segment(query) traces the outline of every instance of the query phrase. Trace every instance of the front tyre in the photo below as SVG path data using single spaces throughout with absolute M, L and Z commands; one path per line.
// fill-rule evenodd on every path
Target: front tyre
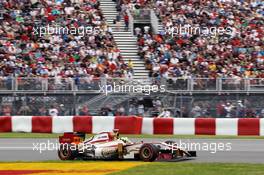
M 140 159 L 146 162 L 151 162 L 155 160 L 157 159 L 155 158 L 157 158 L 159 154 L 159 150 L 155 145 L 146 143 L 147 144 L 143 144 L 140 149 L 139 153 Z
M 62 160 L 73 160 L 77 157 L 77 153 L 78 151 L 76 150 L 72 150 L 71 148 L 71 144 L 65 144 L 61 145 L 59 150 L 58 151 L 58 157 Z

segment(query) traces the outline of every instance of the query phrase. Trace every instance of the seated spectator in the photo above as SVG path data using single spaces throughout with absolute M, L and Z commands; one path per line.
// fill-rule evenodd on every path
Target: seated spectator
M 1 111 L 1 115 L 6 116 L 11 116 L 12 114 L 12 106 L 9 104 L 3 104 L 2 107 Z
M 36 77 L 58 77 L 62 79 L 73 77 L 77 74 L 81 77 L 91 75 L 99 78 L 102 74 L 106 74 L 110 77 L 123 77 L 127 67 L 119 53 L 113 38 L 112 31 L 107 25 L 99 7 L 99 1 L 95 0 L 69 1 L 38 1 L 26 0 L 22 1 L 8 0 L 3 0 L 0 4 L 4 11 L 3 18 L 0 22 L 0 76 Z M 80 29 L 85 28 L 93 28 L 88 32 Z
M 168 118 L 172 117 L 171 114 L 170 110 L 164 108 L 163 110 L 162 108 L 162 112 L 156 117 L 159 118 Z
M 59 116 L 58 115 L 59 113 L 57 104 L 54 104 L 49 110 L 49 115 L 53 117 Z
M 22 104 L 22 105 L 17 112 L 17 115 L 31 115 L 32 110 L 30 108 L 24 101 Z
M 153 34 L 146 29 L 138 35 L 139 55 L 146 63 L 146 68 L 150 70 L 150 76 L 167 78 L 171 77 L 186 78 L 192 77 L 207 78 L 232 78 L 247 77 L 257 78 L 263 76 L 263 72 L 259 71 L 264 68 L 261 60 L 264 58 L 263 45 L 264 38 L 263 5 L 260 1 L 201 1 L 195 0 L 191 2 L 181 0 L 177 1 L 169 0 L 162 1 L 156 0 L 153 5 L 156 13 L 160 18 L 165 31 L 158 34 Z M 201 28 L 224 28 L 226 32 L 211 33 L 207 34 L 186 32 L 174 34 L 169 30 L 173 27 L 179 29 L 180 26 L 196 27 Z
M 79 113 L 80 116 L 89 116 L 90 115 L 89 110 L 87 106 L 83 106 L 80 112 Z

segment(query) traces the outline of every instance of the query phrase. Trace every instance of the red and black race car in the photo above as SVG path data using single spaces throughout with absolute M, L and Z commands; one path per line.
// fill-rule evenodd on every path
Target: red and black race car
M 64 135 L 59 137 L 60 147 L 58 151 L 58 155 L 61 160 L 66 160 L 83 159 L 87 160 L 98 159 L 109 159 L 118 160 L 122 159 L 131 158 L 138 160 L 146 161 L 165 160 L 172 160 L 187 157 L 196 157 L 196 151 L 187 151 L 178 147 L 176 143 L 169 141 L 153 143 L 147 143 L 141 142 L 137 143 L 131 142 L 128 138 L 124 137 L 119 137 L 119 132 L 115 130 L 112 132 L 103 132 L 99 134 L 95 135 L 88 139 L 85 139 L 85 134 L 77 133 L 64 133 Z

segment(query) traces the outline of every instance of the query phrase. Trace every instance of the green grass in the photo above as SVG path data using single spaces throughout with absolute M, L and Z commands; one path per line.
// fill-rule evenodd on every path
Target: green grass
M 223 163 L 193 163 L 161 162 L 156 162 L 145 165 L 142 165 L 118 172 L 109 174 L 110 175 L 165 175 L 263 175 L 264 173 L 264 168 L 263 164 L 241 164 L 235 163 L 237 164 Z
M 179 139 L 264 139 L 264 136 L 221 136 L 203 135 L 195 135 L 197 136 L 191 135 L 148 135 L 145 134 L 141 135 L 120 135 L 122 136 L 132 138 L 169 138 L 174 139 L 172 138 Z M 0 138 L 58 138 L 58 137 L 63 134 L 57 134 L 39 133 L 0 133 Z M 87 137 L 93 136 L 91 134 L 87 134 L 86 138 Z
M 0 138 L 57 138 L 62 134 L 54 134 L 38 133 L 0 133 Z

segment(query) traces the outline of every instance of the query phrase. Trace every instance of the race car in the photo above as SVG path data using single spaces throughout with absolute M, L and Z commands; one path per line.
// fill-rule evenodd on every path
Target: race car
M 187 151 L 183 149 L 178 147 L 176 143 L 172 141 L 146 143 L 142 142 L 135 143 L 130 141 L 127 137 L 119 137 L 119 134 L 117 130 L 112 131 L 114 132 L 103 132 L 85 140 L 85 134 L 81 133 L 64 133 L 64 135 L 59 137 L 60 147 L 58 150 L 58 155 L 61 160 L 72 160 L 76 159 L 91 160 L 100 159 L 105 160 L 109 159 L 113 160 L 132 159 L 145 161 L 149 162 L 157 160 L 171 160 L 188 157 L 196 157 L 196 151 Z

